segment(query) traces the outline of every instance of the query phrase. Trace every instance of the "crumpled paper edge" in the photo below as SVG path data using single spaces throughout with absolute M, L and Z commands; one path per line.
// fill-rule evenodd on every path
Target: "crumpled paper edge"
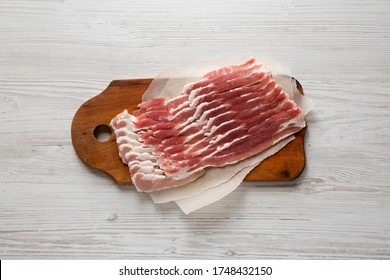
M 258 155 L 254 158 L 247 160 L 245 165 L 250 164 L 249 166 L 246 166 L 239 171 L 234 174 L 229 180 L 216 186 L 203 191 L 194 196 L 178 200 L 175 201 L 184 213 L 187 214 L 206 206 L 219 200 L 226 196 L 230 193 L 234 191 L 241 183 L 248 173 L 254 168 L 261 162 L 267 158 L 275 154 L 291 141 L 295 139 L 294 135 L 284 139 L 279 142 Z

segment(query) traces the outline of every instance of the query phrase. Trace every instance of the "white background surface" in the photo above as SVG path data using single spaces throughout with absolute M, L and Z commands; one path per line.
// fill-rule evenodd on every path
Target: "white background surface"
M 390 1 L 203 1 L 117 1 L 0 1 L 0 257 L 8 259 L 38 259 L 199 258 L 262 258 L 283 259 L 288 258 L 319 259 L 390 258 L 390 131 L 389 127 L 390 45 Z M 118 187 L 105 175 L 87 168 L 78 159 L 71 144 L 70 127 L 73 115 L 81 104 L 102 91 L 111 80 L 156 76 L 163 68 L 190 66 L 201 60 L 253 54 L 271 58 L 288 66 L 303 86 L 306 94 L 315 100 L 316 108 L 307 118 L 309 128 L 306 137 L 307 167 L 299 179 L 288 183 L 265 185 L 244 183 L 232 194 L 220 201 L 187 216 L 173 203 L 155 206 L 147 194 L 139 194 L 131 187 Z

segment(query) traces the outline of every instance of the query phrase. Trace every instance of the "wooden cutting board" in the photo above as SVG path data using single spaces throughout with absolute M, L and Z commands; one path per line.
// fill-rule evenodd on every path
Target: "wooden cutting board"
M 141 100 L 143 94 L 153 79 L 132 79 L 130 80 L 113 80 L 103 92 L 87 101 L 80 107 L 73 118 L 71 130 L 73 146 L 80 159 L 87 165 L 98 170 L 100 170 L 111 176 L 116 183 L 121 184 L 131 184 L 131 177 L 127 165 L 123 164 L 119 156 L 115 135 L 109 125 L 112 118 L 126 109 L 130 112 L 136 109 Z M 305 127 L 303 130 L 295 134 L 296 139 L 289 143 L 284 148 L 274 155 L 268 158 L 255 168 L 246 176 L 245 181 L 279 181 L 292 180 L 299 176 L 305 167 L 304 136 L 306 129 Z M 95 136 L 102 130 L 108 131 L 111 135 L 107 141 L 100 142 Z M 296 81 L 298 90 L 303 94 L 303 90 L 298 81 Z

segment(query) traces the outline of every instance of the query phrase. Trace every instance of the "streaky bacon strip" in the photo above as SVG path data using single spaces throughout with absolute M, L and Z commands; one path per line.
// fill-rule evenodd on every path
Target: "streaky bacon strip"
M 273 79 L 263 64 L 256 64 L 255 59 L 250 59 L 246 63 L 221 68 L 205 74 L 202 80 L 184 86 L 182 94 L 170 100 L 159 98 L 148 100 L 140 104 L 137 110 L 130 115 L 126 110 L 110 121 L 116 135 L 121 159 L 129 168 L 133 182 L 139 191 L 149 192 L 184 185 L 202 176 L 208 167 L 219 167 L 238 162 L 261 152 L 288 136 L 301 130 L 305 125 L 303 114 L 297 106 Z
M 232 66 L 224 67 L 220 69 L 215 70 L 204 75 L 205 78 L 215 78 L 223 75 L 224 74 L 228 74 L 233 73 L 241 69 L 243 69 L 247 68 L 255 63 L 255 59 L 253 58 L 252 58 L 248 60 L 248 61 L 241 65 L 235 66 L 234 65 Z

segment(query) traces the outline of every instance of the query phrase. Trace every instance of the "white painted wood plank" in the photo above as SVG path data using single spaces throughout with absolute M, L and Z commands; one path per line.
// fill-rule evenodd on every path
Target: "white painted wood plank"
M 2 1 L 0 6 L 0 121 L 2 132 L 0 143 L 0 258 L 310 258 L 390 258 L 390 143 L 389 115 L 390 57 L 390 3 L 386 1 L 284 1 L 284 5 L 262 1 L 196 1 L 189 3 L 174 1 L 161 5 L 159 1 L 44 1 Z M 317 105 L 307 118 L 309 126 L 306 139 L 307 166 L 300 178 L 293 182 L 269 184 L 244 183 L 238 190 L 218 202 L 185 217 L 174 204 L 154 206 L 147 195 L 138 193 L 130 187 L 118 187 L 104 175 L 86 168 L 75 155 L 70 138 L 70 127 L 73 114 L 84 101 L 99 93 L 114 79 L 153 77 L 166 67 L 184 67 L 206 59 L 253 54 L 275 59 L 290 67 Z

